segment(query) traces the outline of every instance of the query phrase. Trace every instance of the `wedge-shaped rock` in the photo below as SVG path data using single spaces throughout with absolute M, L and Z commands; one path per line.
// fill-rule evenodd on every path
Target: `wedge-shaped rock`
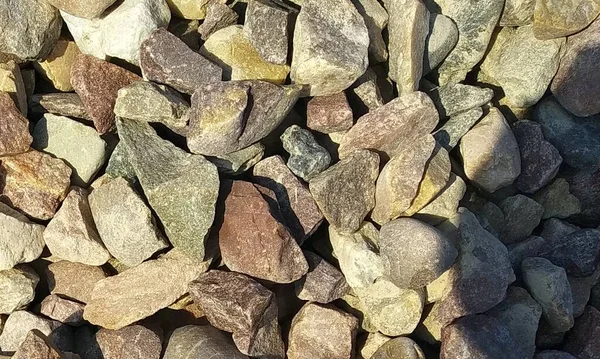
M 535 1 L 535 7 L 533 16 L 534 20 L 533 22 L 535 35 L 538 39 L 544 40 L 562 37 L 574 34 L 584 29 L 597 18 L 600 13 L 600 2 L 596 0 L 589 1 L 575 0 L 562 1 L 552 0 Z
M 215 156 L 207 156 L 206 158 L 214 164 L 220 173 L 238 175 L 254 167 L 263 157 L 265 153 L 265 147 L 261 142 L 257 142 L 252 145 L 240 150 L 223 155 Z
M 35 69 L 41 74 L 43 78 L 50 82 L 57 90 L 66 92 L 73 91 L 73 88 L 71 84 L 70 69 L 77 56 L 80 52 L 75 42 L 67 39 L 61 38 L 47 58 L 43 61 L 36 62 L 33 64 Z
M 52 294 L 44 298 L 40 305 L 39 313 L 47 317 L 72 326 L 79 326 L 84 324 L 83 315 L 85 304 L 63 298 L 57 295 Z
M 5 314 L 9 314 L 16 310 L 23 309 L 34 300 L 35 294 L 35 290 L 40 278 L 32 269 L 26 266 L 18 266 L 14 268 L 0 271 L 0 286 L 3 290 L 0 294 L 0 313 Z
M 581 204 L 578 198 L 569 192 L 569 183 L 563 178 L 558 178 L 550 184 L 534 194 L 532 198 L 544 207 L 544 211 L 542 219 L 557 218 L 566 218 L 581 212 Z
M 0 111 L 3 114 L 0 119 L 0 156 L 16 154 L 26 152 L 31 144 L 32 138 L 29 132 L 29 121 L 19 111 L 9 94 L 5 92 L 0 92 Z
M 289 13 L 287 9 L 274 2 L 268 1 L 249 1 L 245 14 L 244 31 L 253 46 L 262 58 L 270 63 L 279 64 L 286 64 L 288 55 L 288 27 Z
M 92 118 L 88 115 L 84 106 L 79 96 L 75 93 L 49 93 L 45 94 L 35 94 L 29 97 L 29 107 L 32 114 L 40 114 L 40 116 L 46 113 L 50 113 L 58 115 L 77 118 L 85 120 L 92 121 Z
M 50 292 L 65 298 L 75 300 L 79 302 L 86 303 L 91 299 L 92 290 L 97 282 L 104 279 L 108 276 L 101 267 L 87 265 L 79 263 L 66 261 L 59 261 L 49 265 L 46 271 L 46 275 Z
M 427 74 L 441 63 L 455 46 L 458 40 L 458 30 L 456 24 L 449 18 L 441 14 L 431 13 L 429 17 L 429 32 L 425 41 L 425 51 L 423 61 L 423 74 Z
M 241 354 L 232 341 L 226 334 L 211 326 L 188 325 L 176 329 L 170 336 L 163 358 L 166 359 L 201 358 L 203 355 L 213 359 L 249 359 L 246 355 Z
M 295 292 L 299 299 L 321 303 L 328 303 L 340 298 L 349 292 L 350 288 L 347 283 L 343 275 L 339 270 L 319 256 L 311 252 L 303 251 L 309 266 L 308 273 L 301 279 L 295 283 Z
M 522 26 L 531 24 L 533 21 L 534 10 L 536 1 L 532 0 L 507 0 L 499 22 L 499 26 Z
M 461 114 L 466 111 L 483 106 L 492 100 L 494 93 L 491 89 L 457 83 L 451 83 L 433 89 L 428 92 L 441 118 L 452 117 Z
M 235 11 L 225 4 L 218 1 L 209 1 L 206 12 L 206 16 L 203 22 L 198 27 L 197 31 L 200 35 L 202 40 L 206 41 L 212 34 L 224 28 L 237 24 L 239 16 Z
M 417 212 L 413 217 L 416 219 L 423 221 L 432 225 L 437 225 L 451 217 L 456 213 L 460 201 L 463 197 L 467 188 L 465 183 L 462 178 L 450 172 L 450 176 L 447 187 L 443 189 L 443 191 L 426 206 Z
M 22 115 L 26 117 L 28 113 L 27 102 L 27 96 L 21 70 L 18 64 L 13 61 L 9 61 L 6 63 L 0 63 L 0 91 L 7 92 L 10 96 L 21 112 Z
M 160 329 L 154 331 L 150 328 L 137 324 L 116 330 L 100 329 L 95 336 L 102 354 L 105 359 L 123 359 L 127 358 L 136 359 L 160 359 L 162 350 L 162 332 Z
M 364 19 L 369 35 L 369 46 L 368 50 L 369 54 L 369 60 L 374 63 L 387 61 L 388 57 L 387 45 L 384 40 L 382 34 L 383 29 L 388 25 L 389 14 L 379 1 L 375 0 L 351 0 Z
M 132 120 L 120 119 L 117 124 L 120 137 L 128 153 L 130 162 L 136 173 L 148 202 L 163 224 L 169 241 L 193 257 L 202 260 L 205 254 L 204 241 L 213 222 L 219 185 L 218 173 L 216 167 L 201 156 L 187 153 L 159 137 L 149 124 Z
M 543 214 L 543 207 L 531 198 L 520 194 L 503 199 L 499 205 L 504 214 L 504 225 L 499 238 L 504 244 L 511 244 L 522 241 L 531 235 L 533 231 L 539 224 Z

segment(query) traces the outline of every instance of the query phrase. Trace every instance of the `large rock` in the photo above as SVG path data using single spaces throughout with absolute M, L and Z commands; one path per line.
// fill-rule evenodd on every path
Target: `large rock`
M 382 31 L 388 24 L 389 16 L 386 10 L 378 0 L 353 0 L 352 1 L 356 8 L 363 18 L 369 34 L 369 46 L 368 50 L 370 63 L 374 63 L 385 62 L 388 58 L 387 45 L 383 38 Z
M 532 198 L 544 207 L 544 211 L 542 219 L 555 218 L 567 218 L 581 212 L 581 204 L 578 198 L 571 194 L 569 190 L 569 183 L 563 178 L 557 178 L 556 180 L 539 191 L 534 194 Z
M 571 35 L 576 33 L 587 27 L 600 13 L 600 3 L 596 0 L 591 1 L 571 0 L 566 1 L 546 0 L 542 0 L 535 3 L 534 18 L 533 24 L 536 37 L 543 40 L 556 38 Z
M 446 188 L 426 206 L 414 214 L 413 218 L 423 221 L 432 225 L 437 225 L 446 220 L 456 213 L 460 201 L 463 197 L 467 188 L 464 180 L 460 177 L 450 172 L 450 176 Z
M 205 238 L 214 220 L 215 208 L 219 185 L 218 173 L 216 167 L 201 156 L 189 154 L 178 148 L 170 142 L 160 138 L 149 124 L 131 120 L 122 119 L 117 123 L 120 137 L 129 156 L 130 162 L 138 178 L 146 198 L 164 226 L 169 241 L 195 258 L 202 260 L 205 254 Z
M 334 94 L 346 89 L 367 70 L 368 61 L 369 34 L 364 20 L 350 0 L 333 0 L 326 3 L 316 0 L 305 0 L 297 17 L 293 39 L 294 44 L 290 77 L 294 83 L 309 85 L 310 96 L 321 96 Z
M 569 275 L 580 277 L 586 277 L 592 275 L 600 262 L 600 230 L 587 228 L 575 231 L 552 242 L 548 249 L 539 255 L 549 260 L 554 264 L 563 267 Z
M 116 1 L 114 0 L 95 0 L 91 1 L 69 0 L 48 0 L 49 3 L 58 9 L 74 16 L 90 19 L 98 17 Z
M 246 9 L 244 27 L 244 31 L 255 49 L 262 58 L 270 63 L 279 64 L 286 64 L 288 56 L 288 22 L 290 14 L 286 8 L 274 2 L 266 1 L 250 1 Z
M 68 92 L 73 90 L 71 83 L 70 69 L 76 58 L 81 53 L 79 50 L 75 42 L 67 39 L 60 39 L 50 54 L 45 60 L 34 63 L 35 69 L 58 90 Z
M 104 359 L 160 359 L 162 350 L 162 333 L 157 333 L 151 329 L 142 325 L 136 324 L 116 330 L 101 329 L 96 333 L 95 338 L 102 353 Z
M 564 350 L 581 359 L 590 359 L 597 358 L 600 352 L 600 344 L 598 340 L 598 336 L 600 332 L 600 313 L 595 307 L 587 306 L 583 315 L 579 317 L 576 321 L 572 331 L 568 335 L 566 342 L 564 346 Z
M 25 216 L 0 201 L 0 270 L 7 270 L 13 268 L 16 264 L 30 262 L 38 258 L 42 253 L 44 246 L 43 234 L 44 226 L 30 222 Z
M 44 298 L 44 299 L 40 304 L 39 313 L 47 317 L 72 326 L 79 326 L 84 324 L 83 315 L 85 304 L 63 298 L 57 295 L 51 294 Z
M 28 112 L 27 103 L 27 95 L 21 71 L 19 65 L 13 61 L 9 61 L 6 63 L 0 63 L 0 91 L 7 92 L 13 100 L 21 112 L 23 116 L 27 116 Z
M 478 124 L 462 137 L 460 145 L 460 151 L 463 161 L 465 173 L 470 180 L 479 187 L 490 193 L 500 188 L 511 184 L 519 175 L 521 171 L 521 164 L 519 148 L 515 137 L 501 112 L 496 108 L 491 108 L 489 114 L 482 119 Z
M 173 303 L 187 292 L 187 284 L 194 279 L 208 268 L 208 263 L 192 259 L 177 249 L 173 250 L 155 260 L 150 260 L 116 275 L 101 280 L 96 283 L 91 294 L 84 311 L 84 318 L 89 322 L 107 329 L 119 329 L 149 316 Z
M 426 74 L 438 66 L 446 57 L 454 47 L 458 41 L 458 30 L 456 24 L 449 18 L 441 14 L 431 13 L 429 17 L 429 31 L 425 43 L 425 52 L 423 58 L 423 74 Z
M 40 278 L 32 269 L 26 266 L 18 266 L 14 268 L 0 271 L 0 286 L 3 290 L 0 294 L 0 313 L 5 314 L 9 314 L 16 310 L 22 309 L 32 302 L 35 296 L 35 290 Z
M 293 173 L 307 182 L 329 167 L 331 160 L 329 152 L 318 143 L 310 131 L 304 129 L 297 125 L 292 125 L 285 130 L 281 137 L 282 146 L 290 155 L 287 162 L 287 165 Z
M 211 270 L 189 284 L 189 291 L 193 299 L 203 310 L 211 324 L 217 328 L 228 332 L 233 333 L 233 340 L 239 350 L 246 355 L 253 356 L 277 358 L 284 358 L 284 344 L 281 338 L 279 325 L 277 321 L 278 311 L 273 293 L 255 281 L 239 273 L 216 270 Z
M 378 176 L 379 156 L 375 153 L 365 150 L 358 150 L 313 178 L 309 184 L 310 191 L 324 216 L 335 229 L 341 232 L 353 232 L 357 230 L 365 217 L 375 207 L 375 182 Z
M 319 256 L 311 252 L 303 251 L 309 266 L 308 273 L 302 278 L 295 283 L 295 291 L 297 296 L 302 300 L 311 301 L 319 303 L 328 303 L 340 298 L 348 293 L 350 289 L 342 273 L 334 266 L 329 263 Z
M 47 267 L 46 276 L 50 293 L 58 295 L 65 298 L 75 300 L 79 302 L 86 303 L 91 299 L 92 290 L 97 282 L 108 277 L 101 267 L 92 266 L 68 261 L 59 261 L 51 264 Z
M 599 75 L 600 66 L 596 60 L 598 50 L 600 46 L 600 20 L 595 20 L 591 25 L 581 32 L 568 38 L 565 53 L 561 59 L 560 66 L 551 86 L 551 91 L 559 102 L 568 110 L 577 116 L 589 116 L 600 112 L 600 107 L 596 100 L 600 94 Z M 595 17 L 600 11 L 600 1 L 595 0 L 590 2 L 573 1 L 580 3 L 581 8 L 577 14 L 585 13 L 591 6 L 595 7 Z M 554 4 L 554 0 L 552 6 L 560 7 L 572 1 Z
M 529 197 L 518 194 L 507 198 L 500 203 L 500 207 L 504 213 L 505 223 L 499 238 L 504 244 L 512 244 L 523 240 L 528 237 L 539 224 L 543 214 L 544 209 L 541 205 Z
M 176 329 L 171 335 L 165 350 L 163 359 L 170 359 L 197 358 L 208 357 L 214 359 L 248 359 L 248 357 L 240 353 L 230 338 L 224 333 L 210 326 L 188 325 Z
M 28 121 L 17 108 L 9 94 L 5 92 L 0 92 L 0 110 L 3 115 L 0 119 L 0 156 L 16 154 L 27 151 L 32 142 L 32 138 L 29 132 L 29 123 Z

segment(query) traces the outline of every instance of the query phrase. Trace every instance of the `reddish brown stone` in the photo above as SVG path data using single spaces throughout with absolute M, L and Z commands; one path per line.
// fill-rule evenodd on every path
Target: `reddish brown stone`
M 218 233 L 222 259 L 229 269 L 263 279 L 279 283 L 290 283 L 300 278 L 307 273 L 308 265 L 305 258 L 295 240 L 289 231 L 282 223 L 282 218 L 274 193 L 265 187 L 242 181 L 225 182 L 225 191 L 227 195 L 224 204 L 223 222 Z
M 51 294 L 42 301 L 40 305 L 40 314 L 65 324 L 75 326 L 82 325 L 84 322 L 83 318 L 84 304 L 62 298 L 57 295 Z
M 29 132 L 28 125 L 29 125 L 28 121 L 20 112 L 15 105 L 9 94 L 5 92 L 0 92 L 0 113 L 2 114 L 0 117 L 0 156 L 21 153 L 27 151 L 32 142 L 32 138 Z
M 569 333 L 564 348 L 564 350 L 570 353 L 580 359 L 595 359 L 600 358 L 600 313 L 595 307 L 587 306 L 584 312 L 575 322 L 573 329 Z
M 41 152 L 31 150 L 24 153 L 12 156 L 0 157 L 0 200 L 32 217 L 43 220 L 49 219 L 53 217 L 59 205 L 66 196 L 70 185 L 71 168 L 61 160 Z
M 64 359 L 65 357 L 57 347 L 50 341 L 48 337 L 35 328 L 28 333 L 25 339 L 17 350 L 12 358 L 15 359 Z
M 132 325 L 116 330 L 100 329 L 96 334 L 96 339 L 104 359 L 159 359 L 162 348 L 162 341 L 161 336 L 152 330 L 141 325 Z
M 336 94 L 328 96 L 320 96 L 312 98 L 308 103 L 307 108 L 307 127 L 313 130 L 324 133 L 328 133 L 344 131 L 350 129 L 353 124 L 353 114 L 344 92 L 341 92 Z
M 118 90 L 134 82 L 142 80 L 139 76 L 129 71 L 111 63 L 101 60 L 89 55 L 81 54 L 77 56 L 71 68 L 71 83 L 76 92 L 80 97 L 88 114 L 92 118 L 95 128 L 102 135 L 115 129 L 115 117 L 113 109 L 117 96 Z
M 66 298 L 73 299 L 86 304 L 91 298 L 92 290 L 97 282 L 107 277 L 106 273 L 99 267 L 91 266 L 79 263 L 64 261 L 59 261 L 49 265 L 46 272 L 49 290 L 52 294 L 56 294 Z

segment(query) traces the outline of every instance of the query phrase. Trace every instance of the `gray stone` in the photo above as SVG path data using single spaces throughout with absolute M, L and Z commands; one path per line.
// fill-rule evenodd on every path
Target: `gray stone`
M 0 41 L 0 54 L 22 61 L 29 61 L 42 60 L 49 54 L 56 43 L 60 35 L 62 23 L 58 10 L 45 1 L 27 0 L 19 1 L 3 0 L 0 4 L 0 12 L 4 13 L 0 21 L 0 26 L 3 30 L 3 35 Z
M 259 54 L 263 59 L 271 63 L 280 64 L 286 64 L 288 52 L 288 22 L 289 14 L 286 8 L 268 0 L 248 1 L 245 15 L 244 30 L 245 34 Z
M 375 206 L 375 184 L 379 171 L 379 156 L 375 153 L 365 150 L 357 150 L 344 159 L 319 174 L 310 181 L 309 188 L 319 208 L 332 227 L 342 232 L 353 232 L 357 230 L 366 216 Z
M 479 106 L 455 115 L 451 117 L 445 122 L 443 126 L 434 133 L 434 137 L 438 143 L 442 145 L 446 150 L 450 151 L 458 144 L 460 140 L 479 120 L 483 116 L 483 111 Z
M 228 6 L 219 1 L 209 1 L 206 12 L 206 16 L 203 22 L 198 27 L 198 31 L 203 41 L 205 41 L 214 33 L 222 29 L 236 24 L 238 20 L 238 14 Z
M 580 229 L 578 226 L 573 225 L 569 223 L 556 218 L 550 218 L 544 222 L 542 231 L 540 234 L 540 236 L 547 240 L 550 243 L 555 243 L 564 237 Z
M 161 330 L 154 331 L 142 325 L 136 324 L 116 330 L 100 329 L 95 336 L 104 359 L 160 359 L 162 350 L 162 335 Z
M 90 19 L 99 17 L 100 15 L 116 1 L 114 0 L 96 0 L 90 1 L 68 0 L 49 0 L 48 2 L 55 7 L 72 15 L 79 17 Z
M 524 259 L 531 257 L 538 257 L 547 247 L 547 241 L 542 237 L 532 235 L 524 240 L 514 244 L 507 246 L 509 253 L 509 258 L 515 273 L 520 273 L 521 268 L 521 264 Z
M 167 247 L 168 244 L 158 229 L 156 221 L 151 212 L 142 199 L 124 178 L 116 178 L 96 189 L 89 195 L 89 204 L 99 235 L 109 252 L 121 262 L 128 266 L 136 266 L 152 256 L 156 252 Z
M 475 214 L 479 222 L 484 229 L 497 238 L 499 238 L 504 226 L 505 221 L 503 212 L 497 205 L 480 197 L 474 193 L 469 193 L 465 207 Z
M 384 41 L 382 34 L 383 29 L 388 25 L 388 13 L 378 0 L 352 0 L 358 11 L 363 16 L 369 35 L 369 46 L 368 50 L 371 63 L 384 62 L 388 59 L 387 45 Z
M 481 65 L 481 71 L 495 83 L 501 86 L 509 103 L 517 107 L 529 107 L 535 105 L 542 97 L 546 91 L 559 66 L 561 47 L 566 43 L 564 38 L 549 40 L 539 40 L 535 38 L 533 26 L 529 25 L 516 28 L 504 27 L 497 35 L 494 42 Z
M 93 119 L 88 115 L 82 102 L 78 95 L 75 93 L 48 93 L 46 94 L 35 94 L 29 97 L 29 111 L 33 114 L 39 114 L 50 113 L 62 116 L 73 117 L 90 121 Z
M 504 0 L 487 0 L 478 2 L 475 4 L 459 0 L 434 0 L 443 15 L 447 16 L 453 20 L 456 24 L 460 35 L 456 45 L 441 65 L 439 69 L 439 81 L 440 85 L 451 83 L 457 83 L 465 79 L 468 72 L 483 58 L 486 51 L 494 29 L 501 15 L 504 4 Z
M 317 175 L 329 167 L 331 161 L 331 157 L 325 148 L 319 145 L 314 137 L 310 132 L 296 125 L 292 125 L 286 129 L 284 133 L 280 136 L 283 147 L 290 155 L 287 165 L 294 174 L 308 182 Z
M 546 349 L 555 348 L 563 345 L 565 338 L 565 332 L 556 332 L 544 318 L 542 317 L 536 336 L 536 346 L 540 349 Z
M 462 178 L 450 172 L 450 177 L 447 186 L 429 204 L 414 214 L 414 218 L 425 222 L 435 226 L 453 216 L 456 212 L 460 201 L 463 197 L 466 191 L 466 185 Z
M 533 21 L 534 9 L 536 2 L 535 0 L 507 0 L 504 7 L 499 23 L 500 26 L 523 26 L 531 24 Z
M 600 312 L 594 307 L 588 306 L 585 310 L 584 314 L 576 320 L 574 328 L 568 335 L 563 349 L 578 358 L 585 359 L 592 359 L 598 357 L 600 344 L 598 341 L 598 335 L 600 331 Z
M 400 358 L 405 359 L 425 359 L 425 355 L 417 343 L 416 343 L 411 339 L 407 337 L 398 337 L 390 340 L 383 344 L 370 358 L 373 359 L 396 359 Z
M 574 325 L 572 296 L 571 289 L 564 269 L 556 266 L 546 259 L 538 257 L 526 258 L 522 263 L 522 271 L 523 279 L 529 291 L 534 299 L 541 305 L 544 318 L 555 332 L 563 332 L 569 330 Z
M 35 290 L 40 278 L 32 269 L 26 266 L 18 266 L 14 268 L 0 271 L 0 286 L 3 290 L 0 293 L 0 313 L 5 314 L 9 314 L 16 310 L 23 309 L 34 300 L 35 294 Z
M 220 173 L 235 175 L 238 175 L 248 170 L 257 164 L 264 157 L 265 147 L 262 143 L 258 142 L 243 149 L 223 155 L 217 156 L 207 156 L 206 158 L 215 165 Z
M 489 113 L 461 139 L 460 150 L 466 176 L 476 185 L 486 191 L 491 193 L 502 187 L 509 185 L 518 177 L 521 171 L 521 165 L 520 154 L 517 142 L 508 124 L 501 113 L 497 108 L 491 108 Z
M 596 271 L 591 275 L 587 277 L 581 277 L 567 276 L 570 286 L 572 294 L 573 304 L 573 314 L 574 318 L 577 318 L 583 314 L 586 306 L 590 300 L 592 288 L 600 278 L 600 269 L 596 269 Z
M 213 327 L 209 326 L 187 325 L 176 329 L 171 335 L 165 350 L 163 359 L 188 359 L 205 357 L 215 359 L 248 359 L 248 357 L 240 353 L 230 338 L 225 334 Z
M 48 296 L 41 302 L 39 311 L 42 315 L 68 325 L 77 326 L 84 324 L 83 315 L 85 304 L 62 298 L 60 296 L 52 294 Z
M 350 289 L 343 275 L 339 270 L 319 256 L 311 252 L 303 251 L 309 265 L 308 273 L 301 279 L 295 283 L 295 292 L 299 299 L 321 303 L 328 303 L 340 298 L 348 293 Z
M 427 36 L 423 61 L 423 74 L 427 74 L 441 63 L 455 46 L 457 44 L 459 35 L 456 24 L 449 18 L 441 14 L 431 13 L 429 19 L 429 32 Z
M 97 231 L 88 200 L 88 192 L 84 189 L 76 187 L 72 187 L 59 210 L 44 230 L 43 237 L 46 244 L 51 253 L 56 256 L 65 260 L 96 266 L 102 265 L 108 261 L 111 256 L 105 247 Z
M 88 303 L 91 298 L 92 291 L 96 283 L 108 276 L 101 267 L 92 266 L 68 261 L 59 261 L 51 264 L 47 267 L 46 276 L 50 293 L 58 295 L 62 297 L 84 303 Z
M 598 220 L 600 217 L 600 186 L 598 186 L 600 179 L 600 170 L 588 171 L 583 170 L 577 171 L 567 170 L 565 173 L 565 178 L 569 184 L 571 193 L 579 199 L 581 206 L 581 213 L 576 216 L 581 223 L 593 226 L 600 224 Z
M 409 93 L 417 90 L 423 71 L 423 61 L 426 45 L 426 40 L 429 30 L 429 12 L 421 0 L 386 0 L 385 4 L 389 14 L 388 32 L 389 34 L 389 78 L 396 82 L 396 86 L 399 94 Z
M 568 353 L 563 351 L 553 350 L 543 350 L 545 351 L 538 352 L 534 357 L 534 359 L 577 359 L 577 358 Z
M 131 183 L 135 183 L 137 180 L 135 171 L 130 161 L 128 153 L 124 143 L 125 142 L 119 141 L 112 152 L 110 157 L 106 168 L 105 173 L 106 174 L 113 178 L 121 177 L 127 180 Z
M 458 254 L 456 249 L 448 239 L 444 237 L 442 233 L 435 228 L 423 222 L 410 218 L 400 218 L 382 225 L 380 233 L 380 253 L 386 273 L 394 284 L 401 288 L 417 289 L 426 286 L 436 279 L 452 266 Z
M 307 103 L 307 127 L 315 131 L 323 133 L 329 133 L 349 130 L 353 124 L 353 113 L 344 92 L 340 92 L 329 96 L 320 96 L 314 97 Z
M 366 71 L 368 64 L 369 33 L 363 19 L 350 0 L 333 0 L 326 3 L 316 0 L 305 0 L 297 17 L 293 39 L 294 44 L 290 77 L 295 84 L 309 85 L 310 96 L 319 96 L 335 94 L 347 88 Z
M 569 190 L 569 183 L 563 178 L 557 178 L 553 182 L 537 192 L 533 195 L 533 199 L 544 207 L 544 211 L 542 219 L 555 218 L 567 218 L 581 212 L 581 204 L 578 198 L 571 194 Z
M 580 229 L 551 242 L 548 249 L 540 254 L 540 256 L 549 260 L 555 265 L 561 266 L 566 270 L 567 274 L 577 277 L 586 277 L 592 275 L 600 262 L 600 230 L 585 228 Z
M 59 344 L 58 342 L 60 334 L 54 331 L 62 325 L 59 322 L 44 318 L 38 316 L 26 311 L 15 311 L 7 319 L 0 337 L 0 346 L 3 352 L 15 352 L 25 340 L 29 332 L 36 329 L 45 335 L 55 344 Z
M 189 105 L 183 97 L 177 92 L 167 86 L 156 84 L 149 82 L 139 81 L 122 88 L 118 92 L 118 96 L 115 103 L 114 110 L 115 115 L 121 117 L 140 121 L 155 122 L 159 122 L 176 131 L 181 131 L 187 126 Z
M 163 224 L 169 240 L 174 247 L 179 247 L 193 257 L 203 259 L 205 252 L 205 239 L 213 222 L 219 185 L 218 173 L 216 167 L 201 156 L 188 154 L 171 143 L 160 138 L 148 124 L 131 120 L 121 119 L 117 123 L 121 140 L 125 146 L 131 162 L 148 202 Z
M 29 221 L 24 215 L 5 204 L 0 201 L 0 270 L 5 270 L 13 268 L 17 264 L 31 262 L 38 258 L 42 253 L 44 246 L 43 234 L 44 226 Z
M 591 1 L 571 0 L 567 1 L 544 0 L 535 3 L 534 18 L 534 29 L 536 37 L 543 40 L 567 36 L 577 33 L 585 28 L 596 19 L 600 11 L 600 2 L 595 0 Z
M 504 199 L 499 205 L 504 214 L 505 221 L 504 228 L 499 238 L 506 244 L 512 244 L 523 240 L 532 234 L 533 230 L 538 226 L 541 220 L 544 209 L 540 204 L 528 197 L 520 194 Z
M 449 84 L 435 88 L 428 92 L 436 107 L 441 118 L 451 117 L 462 113 L 468 110 L 482 106 L 488 103 L 492 98 L 494 93 L 491 89 L 456 83 Z

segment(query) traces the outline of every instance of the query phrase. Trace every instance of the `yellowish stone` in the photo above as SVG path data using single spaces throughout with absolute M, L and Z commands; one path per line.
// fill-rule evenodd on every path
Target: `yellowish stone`
M 34 66 L 42 76 L 52 83 L 57 90 L 66 92 L 73 91 L 70 74 L 71 66 L 75 60 L 76 57 L 81 53 L 75 42 L 65 39 L 60 39 L 49 56 L 43 61 L 34 63 Z
M 18 107 L 23 116 L 27 117 L 27 97 L 24 84 L 19 67 L 13 60 L 6 63 L 0 63 L 0 92 L 7 92 Z
M 169 7 L 174 15 L 181 18 L 193 20 L 200 20 L 205 18 L 208 6 L 210 0 L 167 0 Z M 220 3 L 224 3 L 227 1 L 221 0 L 216 0 L 222 2 Z

